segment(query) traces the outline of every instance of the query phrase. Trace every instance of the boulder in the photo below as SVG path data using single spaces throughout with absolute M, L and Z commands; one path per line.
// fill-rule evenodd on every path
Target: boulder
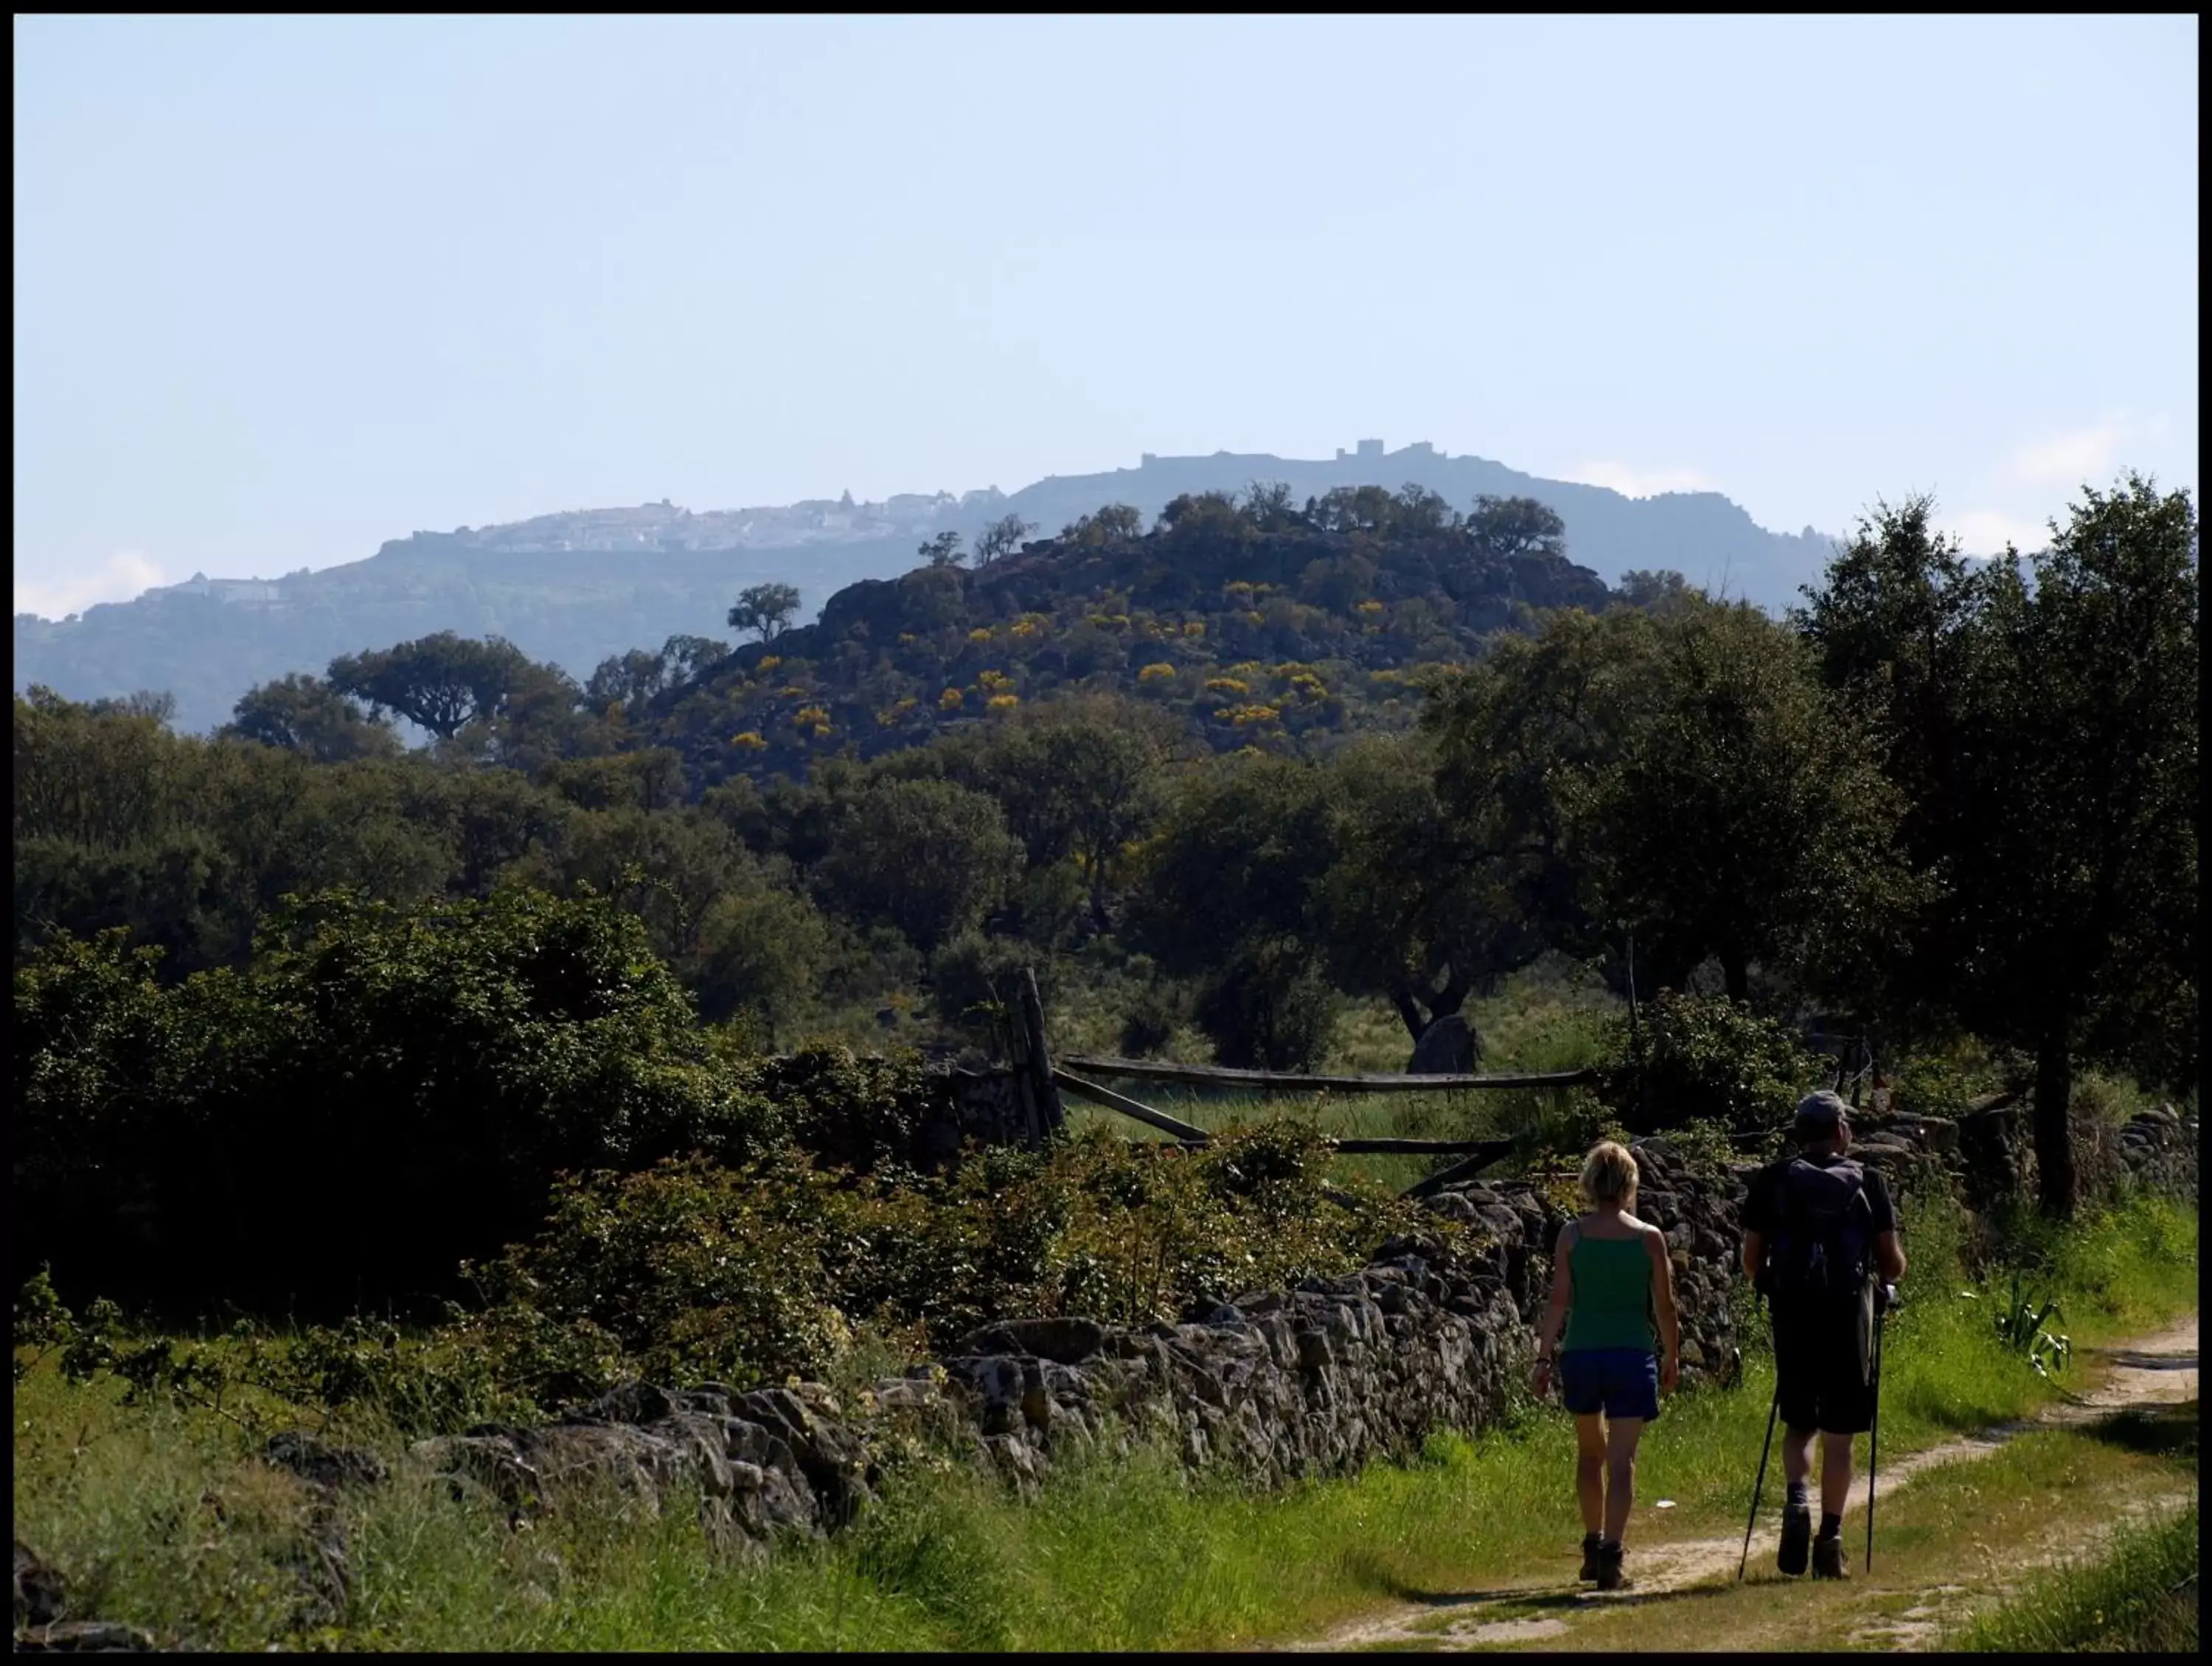
M 387 1478 L 388 1469 L 380 1457 L 364 1450 L 336 1445 L 301 1431 L 288 1431 L 270 1437 L 262 1454 L 264 1463 L 286 1470 L 317 1487 L 333 1489 L 346 1486 L 364 1487 L 380 1484 Z
M 1422 1031 L 1406 1067 L 1406 1075 L 1462 1075 L 1474 1073 L 1480 1052 L 1474 1030 L 1462 1014 L 1449 1014 L 1434 1020 Z

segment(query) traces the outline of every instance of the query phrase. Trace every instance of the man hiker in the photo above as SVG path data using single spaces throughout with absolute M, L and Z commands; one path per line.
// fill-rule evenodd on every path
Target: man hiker
M 1792 1137 L 1797 1149 L 1756 1175 L 1744 1208 L 1743 1268 L 1769 1303 L 1772 1323 L 1786 1495 L 1778 1566 L 1786 1575 L 1805 1572 L 1808 1553 L 1815 1577 L 1848 1578 L 1839 1526 L 1850 1490 L 1852 1437 L 1873 1424 L 1876 1387 L 1869 1354 L 1882 1281 L 1897 1281 L 1906 1269 L 1893 1208 L 1881 1177 L 1848 1158 L 1850 1109 L 1838 1094 L 1821 1090 L 1797 1105 Z M 1821 1512 L 1817 1536 L 1813 1534 L 1807 1487 L 1814 1433 L 1821 1435 Z

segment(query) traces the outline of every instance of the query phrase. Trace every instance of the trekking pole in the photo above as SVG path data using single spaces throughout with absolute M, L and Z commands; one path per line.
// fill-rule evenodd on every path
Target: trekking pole
M 1763 1479 L 1771 1448 L 1771 1438 L 1778 1415 L 1779 1381 L 1778 1373 L 1778 1379 L 1754 1486 L 1754 1492 L 1747 1523 L 1742 1557 L 1740 1562 L 1738 1581 L 1741 1582 L 1745 1576 L 1751 1539 L 1755 1528 L 1757 1512 L 1763 1487 Z
M 1889 1306 L 1894 1301 L 1893 1287 L 1886 1287 L 1881 1310 L 1877 1316 L 1874 1344 L 1874 1402 L 1869 1429 L 1869 1495 L 1867 1518 L 1867 1544 L 1864 1561 L 1867 1572 L 1871 1571 L 1874 1539 L 1875 1493 L 1877 1472 L 1880 1390 L 1883 1342 Z

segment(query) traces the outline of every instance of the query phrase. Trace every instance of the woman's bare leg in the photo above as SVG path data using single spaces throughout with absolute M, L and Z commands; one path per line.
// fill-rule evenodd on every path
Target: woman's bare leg
M 1616 1418 L 1610 1420 L 1607 1433 L 1605 1466 L 1607 1475 L 1603 1535 L 1607 1542 L 1620 1544 L 1633 1504 L 1635 1455 L 1644 1422 L 1644 1418 Z
M 1576 1427 L 1577 1447 L 1577 1487 L 1585 1534 L 1600 1534 L 1604 1508 L 1604 1481 L 1607 1447 L 1606 1421 L 1600 1413 L 1577 1415 Z

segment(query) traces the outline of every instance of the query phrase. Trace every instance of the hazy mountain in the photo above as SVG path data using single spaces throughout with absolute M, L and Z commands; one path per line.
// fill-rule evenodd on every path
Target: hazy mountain
M 797 585 L 810 614 L 840 588 L 862 579 L 893 577 L 915 566 L 916 542 L 946 529 L 969 535 L 1011 512 L 1049 533 L 1105 503 L 1128 503 L 1151 518 L 1177 494 L 1279 480 L 1300 500 L 1341 485 L 1421 483 L 1463 509 L 1480 493 L 1534 496 L 1561 514 L 1573 560 L 1611 582 L 1629 568 L 1675 568 L 1696 583 L 1779 609 L 1820 572 L 1830 546 L 1809 528 L 1795 536 L 1765 531 L 1723 494 L 1699 492 L 1632 500 L 1607 488 L 1540 479 L 1482 458 L 1446 456 L 1421 443 L 1389 452 L 1376 440 L 1328 460 L 1285 459 L 1262 453 L 1144 458 L 1138 468 L 1042 480 L 1008 496 L 996 490 L 898 495 L 881 503 L 838 500 L 698 513 L 667 504 L 564 512 L 499 526 L 413 534 L 357 562 L 270 579 L 194 579 L 57 621 L 20 614 L 15 621 L 15 688 L 42 682 L 76 700 L 165 689 L 176 695 L 178 726 L 198 731 L 221 724 L 249 686 L 295 671 L 319 672 L 333 657 L 442 631 L 501 636 L 583 679 L 602 658 L 682 633 L 727 636 L 723 617 L 738 589 L 770 578 Z

